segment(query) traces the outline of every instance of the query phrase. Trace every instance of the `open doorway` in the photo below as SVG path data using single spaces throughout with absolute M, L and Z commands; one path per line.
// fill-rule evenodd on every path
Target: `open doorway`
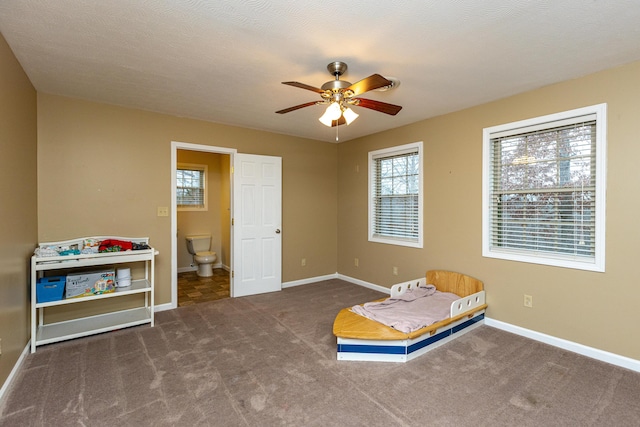
M 172 308 L 176 307 L 228 297 L 233 286 L 231 274 L 233 263 L 233 243 L 231 222 L 233 205 L 231 171 L 235 149 L 176 142 L 172 142 L 171 162 L 172 174 L 172 213 L 171 218 L 172 240 Z M 175 188 L 179 176 L 190 176 L 193 171 L 202 171 L 202 189 L 193 191 Z M 198 242 L 202 244 L 209 243 L 207 258 L 191 255 L 187 243 L 187 237 L 193 241 L 193 236 L 200 236 Z M 191 204 L 184 205 L 184 194 L 197 194 L 201 193 L 202 199 Z M 184 172 L 178 172 L 179 167 Z

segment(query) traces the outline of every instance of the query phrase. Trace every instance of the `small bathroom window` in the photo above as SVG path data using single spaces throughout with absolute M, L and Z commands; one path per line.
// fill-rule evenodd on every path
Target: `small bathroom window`
M 207 211 L 206 183 L 207 177 L 207 165 L 179 163 L 177 167 L 176 176 L 176 189 L 177 209 L 184 211 Z

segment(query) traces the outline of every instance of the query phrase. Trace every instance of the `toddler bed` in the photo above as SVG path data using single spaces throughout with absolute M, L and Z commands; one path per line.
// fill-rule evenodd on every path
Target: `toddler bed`
M 440 270 L 431 270 L 426 273 L 426 277 L 394 285 L 390 289 L 391 298 L 402 299 L 408 297 L 407 290 L 422 290 L 428 285 L 434 285 L 438 292 L 455 294 L 450 304 L 448 316 L 444 315 L 443 319 L 415 330 L 404 332 L 356 313 L 349 307 L 341 310 L 334 321 L 333 332 L 337 339 L 337 360 L 405 362 L 421 355 L 455 338 L 465 332 L 469 331 L 483 323 L 486 304 L 483 282 L 472 277 L 459 273 Z M 388 298 L 377 302 L 389 302 Z M 357 310 L 362 311 L 363 304 Z M 408 330 L 403 327 L 399 329 Z

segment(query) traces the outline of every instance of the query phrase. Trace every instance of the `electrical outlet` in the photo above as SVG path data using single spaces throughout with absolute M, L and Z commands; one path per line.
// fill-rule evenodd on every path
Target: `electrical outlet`
M 169 216 L 169 208 L 167 207 L 158 207 L 157 210 L 157 216 L 161 217 L 165 217 Z
M 359 267 L 359 260 L 358 258 L 354 258 L 354 266 Z
M 532 296 L 530 295 L 525 294 L 524 297 L 524 305 L 525 307 L 532 308 L 533 306 Z
M 301 261 L 301 266 L 306 266 L 306 258 L 302 258 Z
M 394 266 L 392 272 L 394 273 L 392 274 L 397 276 L 398 274 L 398 267 Z

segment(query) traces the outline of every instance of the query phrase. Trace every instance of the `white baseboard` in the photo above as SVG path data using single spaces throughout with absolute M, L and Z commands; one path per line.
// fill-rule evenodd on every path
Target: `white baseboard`
M 382 286 L 367 282 L 354 278 L 336 273 L 327 275 L 320 276 L 282 283 L 282 288 L 287 288 L 301 285 L 310 284 L 325 280 L 335 279 L 339 279 L 381 292 L 388 294 L 390 294 L 390 289 Z
M 319 276 L 293 281 L 286 282 L 282 283 L 282 288 L 286 288 L 314 283 L 321 281 L 333 279 L 338 278 L 337 272 L 329 275 Z
M 177 269 L 177 273 L 182 273 L 186 272 L 197 271 L 197 266 L 188 266 L 184 267 L 178 267 Z M 222 268 L 228 271 L 229 271 L 229 267 L 221 263 L 217 263 L 212 265 L 212 268 L 216 269 L 217 268 Z
M 346 281 L 371 289 L 378 291 L 383 293 L 390 294 L 390 288 L 378 285 L 358 279 L 338 274 L 338 278 L 342 280 Z
M 154 305 L 154 313 L 155 313 L 168 310 L 175 308 L 172 303 L 166 303 L 162 304 L 158 304 Z
M 640 361 L 580 344 L 534 331 L 493 319 L 485 317 L 485 325 L 499 329 L 541 342 L 588 357 L 611 364 L 635 371 L 640 373 Z
M 5 394 L 9 389 L 18 371 L 21 367 L 23 363 L 25 358 L 30 351 L 30 341 L 28 341 L 26 346 L 17 360 L 13 368 L 6 379 L 3 385 L 0 389 L 0 416 L 3 412 L 4 406 L 4 400 Z

